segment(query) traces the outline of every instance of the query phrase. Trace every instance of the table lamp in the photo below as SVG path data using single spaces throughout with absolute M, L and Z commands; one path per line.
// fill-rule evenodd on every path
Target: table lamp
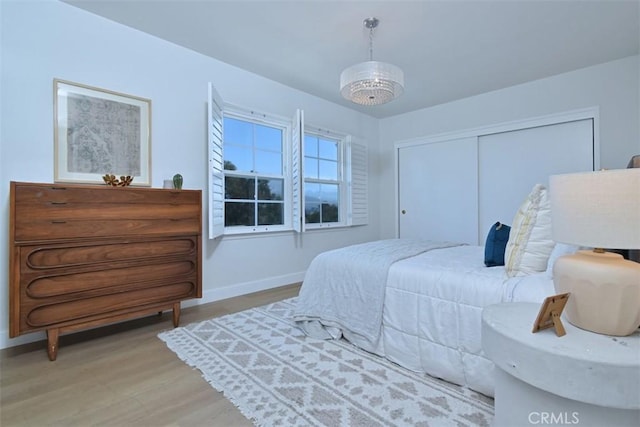
M 606 335 L 624 336 L 632 334 L 640 325 L 640 263 L 624 259 L 620 254 L 607 252 L 603 249 L 640 249 L 640 169 L 621 169 L 550 176 L 550 191 L 552 222 L 552 234 L 554 241 L 585 247 L 595 248 L 559 257 L 553 268 L 553 277 L 556 293 L 571 293 L 565 309 L 565 317 L 572 324 L 582 329 Z

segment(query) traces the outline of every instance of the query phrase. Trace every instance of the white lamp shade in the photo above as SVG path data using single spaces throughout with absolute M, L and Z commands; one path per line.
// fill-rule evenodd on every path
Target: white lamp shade
M 581 246 L 610 249 L 640 249 L 640 169 L 621 169 L 550 176 L 550 190 L 553 237 L 555 241 Z
M 404 75 L 402 70 L 398 67 L 392 64 L 376 61 L 368 61 L 353 65 L 342 72 L 340 78 L 340 83 L 341 93 L 343 97 L 355 103 L 363 105 L 379 105 L 390 101 L 400 96 L 404 91 Z

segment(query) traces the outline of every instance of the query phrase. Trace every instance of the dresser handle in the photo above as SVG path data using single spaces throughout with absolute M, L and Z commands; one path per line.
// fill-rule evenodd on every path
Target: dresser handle
M 51 223 L 54 224 L 66 224 L 67 222 L 68 221 L 58 220 L 52 220 Z
M 50 203 L 53 205 L 65 205 L 68 203 L 66 202 L 61 202 L 51 201 Z

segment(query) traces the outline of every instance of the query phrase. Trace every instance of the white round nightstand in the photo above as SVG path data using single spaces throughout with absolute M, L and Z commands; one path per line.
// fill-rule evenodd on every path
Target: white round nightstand
M 495 405 L 494 426 L 559 425 L 600 426 L 640 426 L 640 335 L 638 331 L 628 337 L 616 337 L 597 334 L 579 329 L 563 319 L 566 335 L 558 337 L 552 328 L 535 333 L 531 332 L 541 305 L 530 303 L 508 303 L 487 306 L 482 312 L 482 344 L 484 353 L 496 364 Z

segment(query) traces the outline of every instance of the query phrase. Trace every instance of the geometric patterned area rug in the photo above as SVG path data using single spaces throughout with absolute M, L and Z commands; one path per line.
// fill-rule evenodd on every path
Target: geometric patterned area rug
M 239 408 L 242 414 L 258 426 L 360 426 L 364 427 L 389 426 L 489 426 L 493 418 L 493 400 L 466 388 L 407 370 L 385 359 L 359 349 L 345 340 L 320 340 L 308 337 L 291 320 L 295 303 L 295 297 L 287 300 L 166 331 L 158 335 L 181 360 L 202 372 L 204 379 Z

